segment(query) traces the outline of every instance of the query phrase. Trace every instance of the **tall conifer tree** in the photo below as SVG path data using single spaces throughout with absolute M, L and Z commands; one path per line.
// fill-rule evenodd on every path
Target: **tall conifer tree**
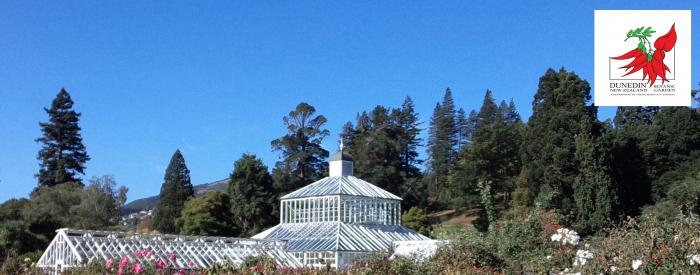
M 528 126 L 521 151 L 524 168 L 518 181 L 520 187 L 529 189 L 529 193 L 538 195 L 537 202 L 541 207 L 563 209 L 563 214 L 567 215 L 573 210 L 572 187 L 574 180 L 578 174 L 578 165 L 574 155 L 576 150 L 575 137 L 579 132 L 580 121 L 589 121 L 596 116 L 596 108 L 586 104 L 591 99 L 590 86 L 587 81 L 583 80 L 577 75 L 562 68 L 558 72 L 550 68 L 540 79 L 539 85 L 532 104 L 533 113 L 528 122 Z M 520 197 L 535 197 L 528 195 Z
M 40 123 L 43 136 L 35 140 L 42 145 L 37 157 L 40 162 L 40 169 L 37 175 L 39 187 L 44 186 L 52 186 L 68 182 L 75 182 L 82 183 L 79 174 L 84 174 L 85 164 L 90 159 L 82 142 L 82 138 L 80 133 L 81 129 L 78 124 L 79 120 L 81 114 L 73 110 L 73 102 L 69 94 L 65 89 L 61 89 L 52 103 L 50 108 L 43 108 L 49 116 L 49 121 Z
M 248 154 L 244 154 L 234 165 L 234 171 L 230 174 L 229 191 L 231 199 L 231 210 L 236 223 L 241 229 L 243 236 L 250 236 L 262 231 L 267 227 L 273 225 L 277 219 L 275 215 L 271 215 L 274 209 L 274 205 L 276 201 L 275 192 L 272 178 L 263 162 L 254 155 Z
M 185 163 L 184 157 L 178 149 L 173 155 L 166 170 L 158 201 L 155 210 L 152 224 L 154 228 L 164 233 L 178 233 L 178 229 L 176 228 L 175 221 L 179 216 L 184 206 L 185 201 L 190 197 L 194 195 L 194 191 L 190 178 L 190 172 Z
M 444 95 L 442 103 L 438 103 L 435 108 L 430 123 L 428 145 L 428 153 L 429 157 L 428 166 L 430 175 L 427 179 L 430 192 L 439 196 L 446 196 L 443 189 L 447 184 L 447 177 L 455 162 L 457 154 L 456 150 L 458 141 L 457 138 L 458 131 L 455 120 L 456 114 L 454 103 L 451 90 L 448 88 Z

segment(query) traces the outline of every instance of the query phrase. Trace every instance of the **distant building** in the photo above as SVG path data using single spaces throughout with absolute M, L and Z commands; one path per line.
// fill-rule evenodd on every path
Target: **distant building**
M 359 178 L 353 176 L 353 158 L 344 151 L 341 141 L 340 150 L 331 156 L 329 164 L 329 176 L 291 193 L 281 197 L 280 224 L 254 236 L 253 239 L 287 240 L 287 251 L 304 265 L 319 267 L 329 264 L 333 267 L 342 268 L 357 259 L 366 259 L 374 253 L 389 250 L 395 241 L 413 241 L 430 240 L 429 238 L 401 225 L 401 198 Z

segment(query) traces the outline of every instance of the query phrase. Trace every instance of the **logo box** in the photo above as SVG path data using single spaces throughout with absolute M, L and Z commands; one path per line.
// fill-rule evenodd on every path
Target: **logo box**
M 594 34 L 594 101 L 597 106 L 691 106 L 691 10 L 596 10 L 594 15 L 595 19 Z

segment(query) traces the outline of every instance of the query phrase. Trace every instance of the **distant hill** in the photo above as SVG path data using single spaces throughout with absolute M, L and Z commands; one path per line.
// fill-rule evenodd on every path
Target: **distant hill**
M 126 215 L 144 210 L 154 209 L 158 199 L 158 195 L 150 197 L 144 198 L 134 200 L 126 204 L 122 208 L 122 213 Z M 194 186 L 195 196 L 199 196 L 210 191 L 219 190 L 227 190 L 229 181 L 229 178 L 209 183 L 200 184 Z

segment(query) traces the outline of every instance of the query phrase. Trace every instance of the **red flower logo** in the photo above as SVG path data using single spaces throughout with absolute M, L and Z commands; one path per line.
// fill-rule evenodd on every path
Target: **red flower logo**
M 652 43 L 648 40 L 655 31 L 650 27 L 646 28 L 642 27 L 630 30 L 627 34 L 626 40 L 632 38 L 638 38 L 639 42 L 636 48 L 620 56 L 612 57 L 612 59 L 619 60 L 633 59 L 630 63 L 624 66 L 620 67 L 620 69 L 624 68 L 627 72 L 623 77 L 642 70 L 644 80 L 645 78 L 651 87 L 659 76 L 664 84 L 667 81 L 666 72 L 670 72 L 669 68 L 663 61 L 665 57 L 665 53 L 672 50 L 676 42 L 675 23 L 668 32 L 664 35 L 657 38 L 652 47 Z

